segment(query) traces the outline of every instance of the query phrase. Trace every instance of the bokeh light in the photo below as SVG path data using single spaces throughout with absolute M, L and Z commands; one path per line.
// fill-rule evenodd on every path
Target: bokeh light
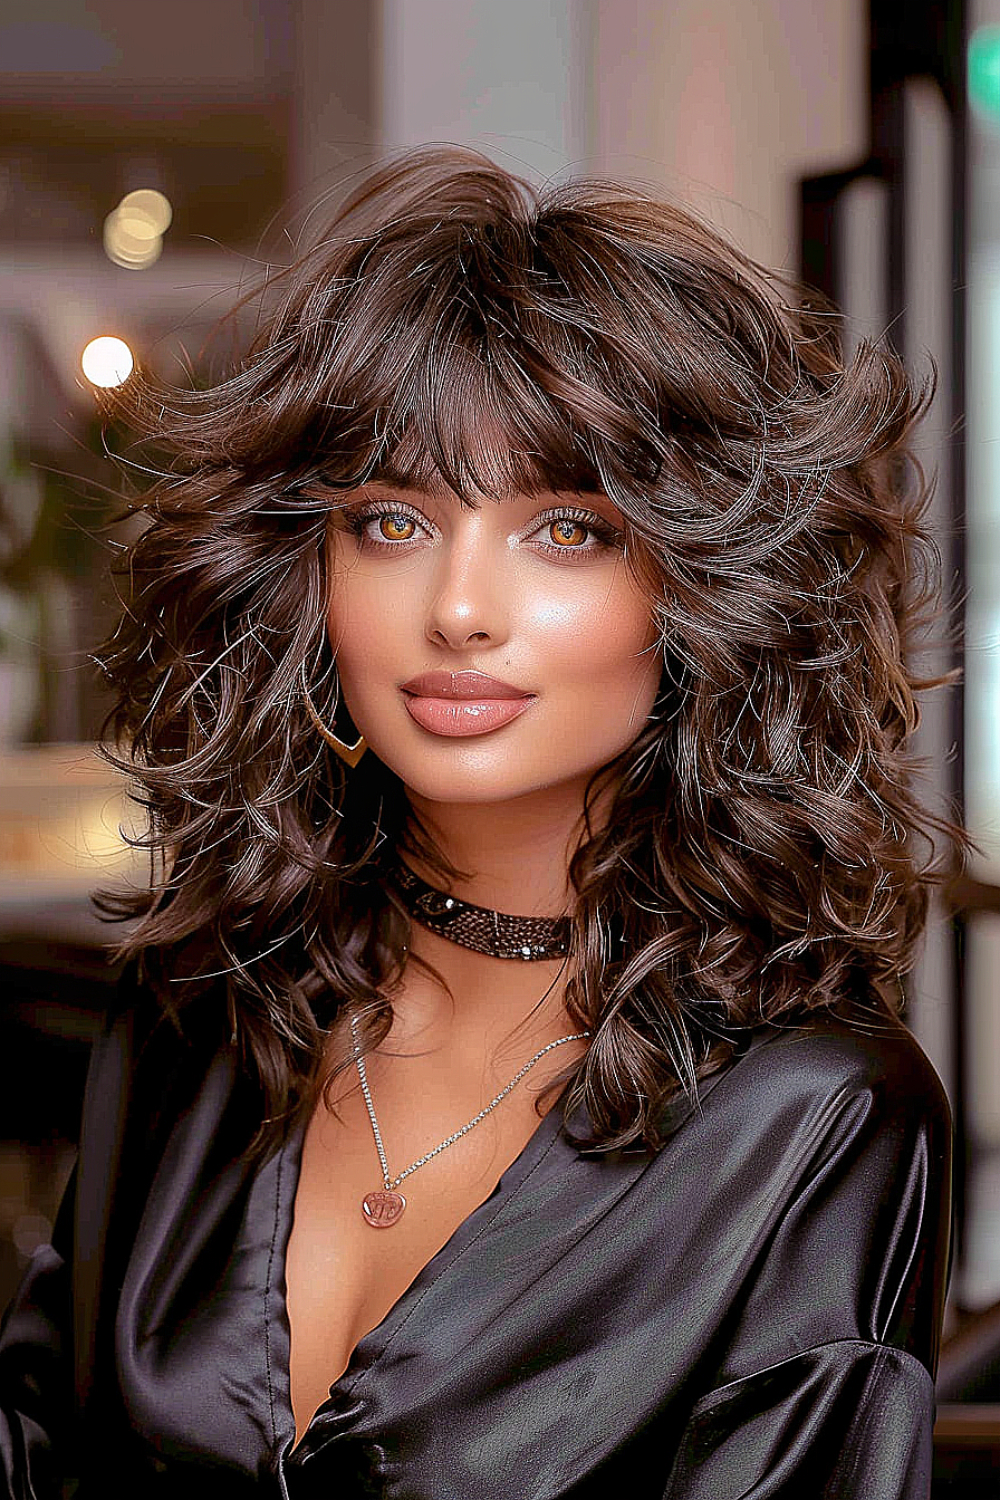
M 130 375 L 134 367 L 134 358 L 131 350 L 125 341 L 115 336 L 106 335 L 94 338 L 84 348 L 81 358 L 83 373 L 92 385 L 102 388 L 112 388 L 122 384 Z
M 117 265 L 133 270 L 144 269 L 158 259 L 162 249 L 162 240 L 160 235 L 154 231 L 150 232 L 141 221 L 121 217 L 116 210 L 107 216 L 104 224 L 103 241 L 106 254 Z
M 165 195 L 155 189 L 139 189 L 125 195 L 118 206 L 119 214 L 128 218 L 144 219 L 151 227 L 152 233 L 163 235 L 172 222 L 172 206 Z
M 172 207 L 166 196 L 154 189 L 139 189 L 127 194 L 104 221 L 103 240 L 105 252 L 114 263 L 127 269 L 142 270 L 155 263 L 162 251 L 162 237 L 172 220 Z
M 968 45 L 968 91 L 970 101 L 979 117 L 1000 125 L 1000 26 L 983 26 L 976 29 L 971 36 Z

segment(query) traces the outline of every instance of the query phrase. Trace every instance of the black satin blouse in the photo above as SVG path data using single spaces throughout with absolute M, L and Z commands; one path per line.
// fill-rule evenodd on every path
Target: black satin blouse
M 0 1339 L 0 1452 L 9 1495 L 49 1500 L 72 1478 L 80 1500 L 121 1490 L 142 1500 L 387 1496 L 397 1500 L 564 1500 L 627 1495 L 632 1500 L 924 1499 L 929 1493 L 933 1384 L 948 1254 L 950 1117 L 938 1078 L 907 1031 L 888 1022 L 868 1031 L 829 1020 L 755 1033 L 740 1057 L 702 1085 L 700 1108 L 674 1104 L 661 1151 L 581 1155 L 565 1136 L 560 1105 L 550 1111 L 490 1197 L 466 1219 L 357 1350 L 296 1448 L 288 1385 L 289 1333 L 283 1275 L 302 1132 L 261 1165 L 244 1154 L 255 1097 L 225 1049 L 205 1061 L 164 1032 L 139 1048 L 126 1017 L 97 1045 L 89 1079 L 79 1165 L 50 1249 L 38 1253 Z

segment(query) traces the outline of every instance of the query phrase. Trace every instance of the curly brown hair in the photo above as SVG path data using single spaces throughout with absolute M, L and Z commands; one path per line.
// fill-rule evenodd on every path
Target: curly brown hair
M 331 1020 L 351 1007 L 369 1047 L 386 1035 L 409 926 L 385 872 L 408 838 L 405 788 L 372 752 L 349 773 L 320 741 L 302 700 L 303 672 L 322 715 L 332 720 L 336 690 L 325 641 L 327 519 L 365 481 L 427 485 L 439 476 L 463 499 L 550 490 L 606 493 L 625 516 L 627 562 L 649 595 L 664 660 L 654 719 L 590 787 L 611 794 L 610 816 L 585 828 L 569 871 L 575 894 L 567 1009 L 593 1040 L 574 1072 L 566 1113 L 585 1103 L 597 1148 L 659 1143 L 664 1102 L 730 1058 L 743 1029 L 821 1007 L 860 1006 L 872 1021 L 894 1017 L 942 860 L 933 841 L 956 833 L 919 804 L 907 738 L 918 720 L 912 634 L 935 595 L 934 553 L 920 524 L 926 486 L 903 445 L 926 401 L 890 350 L 865 344 L 845 368 L 831 311 L 796 307 L 792 292 L 679 208 L 615 183 L 575 181 L 539 192 L 475 152 L 428 147 L 381 166 L 346 199 L 322 239 L 263 288 L 266 317 L 244 361 L 206 391 L 130 386 L 129 420 L 158 445 L 157 476 L 138 506 L 148 522 L 124 558 L 125 616 L 103 659 L 120 697 L 108 724 L 147 810 L 154 867 L 150 890 L 104 901 L 105 911 L 142 918 L 126 940 L 174 1010 L 221 987 L 229 1026 L 262 1080 L 267 1117 L 278 1118 L 313 1088 Z M 455 873 L 426 841 L 419 850 L 445 880 Z

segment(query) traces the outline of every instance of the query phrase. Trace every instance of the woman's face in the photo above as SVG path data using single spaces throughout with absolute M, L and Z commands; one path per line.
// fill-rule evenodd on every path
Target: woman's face
M 442 803 L 492 803 L 579 782 L 581 796 L 592 773 L 628 747 L 646 722 L 659 687 L 660 661 L 648 598 L 631 578 L 622 555 L 622 516 L 605 497 L 547 493 L 464 508 L 449 489 L 401 490 L 375 482 L 358 491 L 347 510 L 334 514 L 329 541 L 331 588 L 328 631 L 338 665 L 344 700 L 357 727 L 381 760 L 419 797 Z

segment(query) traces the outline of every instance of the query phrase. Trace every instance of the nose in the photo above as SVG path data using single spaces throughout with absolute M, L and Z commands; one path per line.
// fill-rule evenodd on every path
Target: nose
M 427 614 L 426 634 L 434 643 L 458 650 L 469 647 L 501 644 L 508 635 L 508 620 L 503 583 L 505 543 L 492 523 L 496 518 L 484 514 L 484 508 L 479 510 L 463 512 L 451 534 L 439 549 Z

